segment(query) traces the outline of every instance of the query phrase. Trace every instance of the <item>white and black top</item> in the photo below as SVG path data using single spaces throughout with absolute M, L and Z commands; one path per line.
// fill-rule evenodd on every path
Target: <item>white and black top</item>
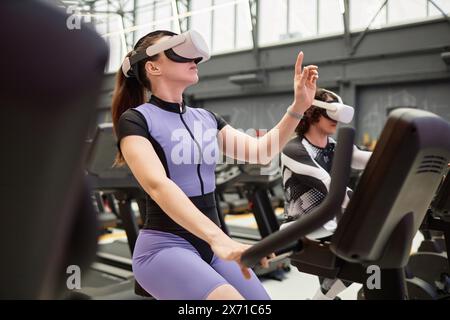
M 285 192 L 285 214 L 286 222 L 282 227 L 304 215 L 309 213 L 322 202 L 328 193 L 331 179 L 330 174 L 333 157 L 336 144 L 335 140 L 329 137 L 327 145 L 323 148 L 313 145 L 305 136 L 296 136 L 287 143 L 281 154 L 281 160 L 284 194 Z M 372 152 L 362 151 L 355 146 L 352 161 L 352 169 L 363 170 Z M 335 218 L 327 223 L 320 229 L 307 236 L 311 238 L 321 238 L 329 236 L 333 233 L 337 225 Z M 353 191 L 347 187 L 347 193 L 341 208 L 345 209 Z

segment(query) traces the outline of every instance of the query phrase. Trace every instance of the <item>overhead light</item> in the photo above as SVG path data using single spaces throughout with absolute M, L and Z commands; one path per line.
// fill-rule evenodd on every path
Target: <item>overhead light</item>
M 248 84 L 253 84 L 264 83 L 265 81 L 265 77 L 263 73 L 250 73 L 246 74 L 240 74 L 231 76 L 227 79 L 232 83 L 241 85 Z
M 448 65 L 450 65 L 450 52 L 443 52 L 442 54 L 441 52 L 441 57 L 444 62 Z

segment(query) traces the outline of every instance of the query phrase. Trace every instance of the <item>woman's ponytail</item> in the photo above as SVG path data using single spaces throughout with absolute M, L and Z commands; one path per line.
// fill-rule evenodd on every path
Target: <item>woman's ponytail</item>
M 134 108 L 146 102 L 146 93 L 147 89 L 138 81 L 136 77 L 126 77 L 120 68 L 116 75 L 115 86 L 112 101 L 112 118 L 114 130 L 116 132 L 121 115 L 130 108 Z M 122 155 L 119 151 L 113 164 L 119 166 L 124 164 L 124 160 Z M 127 55 L 130 56 L 131 52 Z

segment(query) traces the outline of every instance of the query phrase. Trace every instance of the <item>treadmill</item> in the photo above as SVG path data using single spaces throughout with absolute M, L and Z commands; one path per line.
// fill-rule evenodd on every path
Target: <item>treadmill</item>
M 280 225 L 280 222 L 275 214 L 269 194 L 270 190 L 281 183 L 281 176 L 278 168 L 267 168 L 262 176 L 261 171 L 265 166 L 254 164 L 237 165 L 229 166 L 227 170 L 222 170 L 216 177 L 216 192 L 220 194 L 231 188 L 237 188 L 243 191 L 246 197 L 246 201 L 250 210 L 254 215 L 257 225 L 256 229 L 243 226 L 227 225 L 230 236 L 238 239 L 244 242 L 253 243 L 278 230 Z
M 280 226 L 280 222 L 275 214 L 269 194 L 269 190 L 281 183 L 281 175 L 278 167 L 270 167 L 257 164 L 244 164 L 242 165 L 229 166 L 228 170 L 223 170 L 216 177 L 216 189 L 217 193 L 221 193 L 231 186 L 241 188 L 245 192 L 249 206 L 255 218 L 257 225 L 256 229 L 243 226 L 239 226 L 228 224 L 227 227 L 229 236 L 241 242 L 246 243 L 251 245 L 275 232 L 279 230 Z M 277 259 L 269 261 L 269 268 L 262 268 L 257 265 L 253 266 L 253 270 L 258 276 L 270 278 L 280 281 L 284 279 L 284 272 L 290 271 L 290 265 L 287 253 L 280 251 Z
M 103 299 L 112 295 L 115 299 L 120 292 L 127 292 L 130 299 L 141 298 L 142 288 L 134 281 L 131 258 L 139 230 L 136 217 L 132 207 L 132 201 L 137 201 L 141 215 L 145 216 L 145 194 L 127 167 L 116 168 L 112 166 L 116 151 L 116 141 L 113 134 L 113 127 L 111 123 L 99 124 L 92 140 L 87 162 L 86 175 L 90 188 L 95 192 L 101 192 L 113 196 L 118 202 L 118 213 L 128 241 L 115 241 L 109 244 L 98 244 L 97 259 L 91 266 L 91 272 L 82 281 L 83 293 L 90 297 L 99 297 Z M 134 290 L 140 295 L 135 295 Z
M 226 182 L 234 175 L 237 169 L 239 171 L 238 167 L 234 165 L 224 163 L 222 164 L 217 164 L 215 169 L 216 183 L 216 189 L 217 201 L 220 207 L 221 211 L 223 215 L 230 214 L 238 214 L 245 213 L 249 211 L 249 204 L 247 199 L 244 194 L 242 189 L 237 189 L 234 185 Z
M 450 124 L 439 116 L 423 110 L 401 108 L 391 113 L 372 156 L 350 201 L 346 210 L 339 220 L 335 234 L 329 242 L 322 242 L 305 239 L 305 236 L 339 214 L 349 179 L 354 130 L 350 128 L 343 128 L 339 131 L 337 148 L 332 168 L 330 191 L 322 204 L 308 215 L 301 218 L 286 228 L 267 237 L 246 251 L 242 257 L 243 263 L 249 267 L 257 264 L 260 259 L 277 250 L 283 249 L 291 251 L 291 263 L 300 271 L 324 277 L 337 278 L 363 284 L 364 299 L 413 299 L 423 297 L 422 286 L 418 283 L 405 278 L 405 271 L 413 239 L 419 228 L 450 160 Z M 372 288 L 366 284 L 370 275 L 367 268 L 374 265 L 379 268 L 380 288 Z

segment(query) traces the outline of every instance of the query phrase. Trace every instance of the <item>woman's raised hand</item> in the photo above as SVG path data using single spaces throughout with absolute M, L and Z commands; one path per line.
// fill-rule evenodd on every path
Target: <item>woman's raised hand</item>
M 297 60 L 295 65 L 294 88 L 294 97 L 293 108 L 295 112 L 303 113 L 312 105 L 316 90 L 316 84 L 318 77 L 318 67 L 314 65 L 309 65 L 302 68 L 303 59 L 304 55 L 302 51 L 298 55 Z

